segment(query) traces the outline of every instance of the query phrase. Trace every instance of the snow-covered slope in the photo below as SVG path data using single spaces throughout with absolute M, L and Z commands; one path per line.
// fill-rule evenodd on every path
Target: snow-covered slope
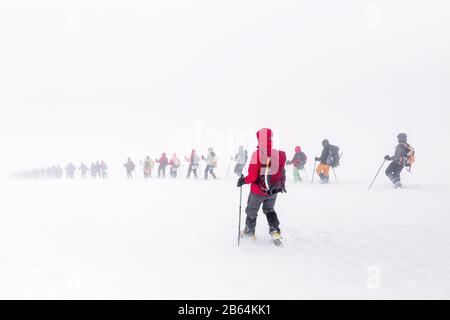
M 237 248 L 238 209 L 239 193 L 234 180 L 197 181 L 181 179 L 175 180 L 95 180 L 10 182 L 2 185 L 3 200 L 0 205 L 0 298 L 142 298 L 207 299 L 230 298 L 237 299 L 356 298 L 450 298 L 450 235 L 450 204 L 448 187 L 410 181 L 407 189 L 394 191 L 383 176 L 372 191 L 367 191 L 367 181 L 339 181 L 329 185 L 302 183 L 295 185 L 288 183 L 288 193 L 280 195 L 277 206 L 285 245 L 279 248 L 270 244 L 265 216 L 258 217 L 257 242 L 243 240 Z M 248 190 L 248 186 L 244 191 L 244 208 Z
M 450 199 L 450 172 L 445 166 L 449 159 L 450 115 L 450 2 L 446 0 L 334 0 L 312 1 L 231 0 L 223 1 L 195 0 L 124 1 L 98 0 L 23 0 L 0 2 L 0 298 L 450 298 Z M 336 171 L 340 180 L 329 185 L 288 184 L 288 193 L 280 196 L 277 206 L 284 238 L 284 248 L 274 248 L 269 241 L 264 217 L 259 218 L 256 243 L 246 241 L 236 247 L 239 191 L 232 179 L 224 180 L 230 159 L 241 144 L 251 152 L 256 147 L 256 130 L 269 126 L 274 132 L 274 147 L 286 151 L 289 159 L 298 144 L 309 157 L 308 172 L 311 177 L 312 159 L 321 153 L 321 141 L 326 138 L 343 150 L 342 166 Z M 175 153 L 182 159 L 194 149 L 202 155 L 212 146 L 218 157 L 218 181 L 123 180 L 123 164 L 130 156 L 138 167 L 143 158 Z M 85 162 L 106 160 L 112 178 L 105 181 L 5 181 L 13 171 Z M 371 192 L 366 189 L 386 154 L 392 154 L 400 132 L 406 132 L 417 156 L 413 174 L 403 173 L 406 190 L 393 190 L 382 172 Z

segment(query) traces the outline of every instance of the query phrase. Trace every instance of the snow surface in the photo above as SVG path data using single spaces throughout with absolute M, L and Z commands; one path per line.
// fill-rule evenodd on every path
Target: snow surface
M 257 241 L 245 240 L 237 247 L 239 189 L 235 187 L 235 179 L 211 181 L 141 179 L 130 181 L 124 179 L 57 181 L 12 181 L 3 185 L 3 200 L 0 204 L 0 298 L 128 299 L 263 299 L 338 298 L 426 298 L 450 298 L 450 213 L 449 187 L 410 183 L 407 189 L 394 191 L 383 176 L 372 191 L 367 190 L 367 181 L 338 181 L 328 185 L 311 184 L 305 181 L 299 184 L 288 183 L 288 193 L 280 195 L 277 206 L 284 242 L 284 247 L 275 247 L 270 243 L 265 216 L 258 216 Z M 244 207 L 248 191 L 247 186 L 244 190 Z
M 450 127 L 450 2 L 446 0 L 325 0 L 319 1 L 273 0 L 148 0 L 3 0 L 0 5 L 0 298 L 290 298 L 450 298 L 450 172 L 448 168 Z M 240 144 L 253 151 L 256 131 L 264 126 L 274 130 L 274 147 L 286 151 L 290 159 L 297 144 L 301 146 L 310 159 L 320 154 L 322 139 L 327 138 L 345 153 L 337 173 L 340 180 L 329 185 L 288 184 L 288 193 L 280 196 L 277 206 L 285 245 L 276 249 L 269 241 L 264 217 L 259 218 L 256 243 L 246 241 L 236 248 L 239 191 L 234 179 L 224 180 L 230 156 L 234 156 Z M 163 152 L 185 156 L 194 148 L 201 154 L 213 146 L 219 158 L 218 181 L 125 180 L 122 165 L 129 156 L 137 163 L 147 155 L 156 158 Z M 107 161 L 112 178 L 105 181 L 8 181 L 11 172 L 74 162 L 88 164 L 99 159 Z M 406 132 L 417 153 L 413 174 L 402 173 L 407 189 L 394 191 L 382 172 L 370 192 L 366 189 L 386 154 L 393 154 L 398 132 Z M 311 178 L 312 162 L 308 162 L 308 173 Z

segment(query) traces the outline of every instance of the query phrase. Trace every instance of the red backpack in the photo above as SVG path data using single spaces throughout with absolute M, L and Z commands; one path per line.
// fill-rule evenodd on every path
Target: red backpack
M 285 183 L 286 179 L 285 168 L 286 160 L 286 156 L 285 152 L 272 149 L 271 156 L 267 157 L 259 152 L 257 153 L 257 157 L 259 173 L 259 177 L 257 182 L 259 187 L 261 191 L 268 195 L 272 195 L 281 192 L 286 192 Z M 260 159 L 261 155 L 263 159 Z

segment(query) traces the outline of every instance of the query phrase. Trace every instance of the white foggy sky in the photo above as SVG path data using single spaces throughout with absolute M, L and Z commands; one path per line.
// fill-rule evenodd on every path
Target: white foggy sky
M 358 0 L 328 1 L 185 1 L 19 1 L 5 0 L 0 3 L 0 134 L 3 170 L 9 171 L 29 166 L 103 159 L 119 165 L 127 156 L 140 157 L 149 154 L 155 157 L 163 151 L 187 154 L 191 147 L 176 151 L 176 130 L 192 130 L 197 122 L 207 130 L 242 130 L 252 132 L 265 125 L 278 130 L 280 145 L 291 155 L 295 144 L 301 144 L 311 158 L 320 152 L 320 140 L 327 137 L 345 150 L 347 163 L 362 170 L 376 167 L 384 154 L 392 151 L 397 133 L 404 130 L 409 134 L 423 163 L 431 163 L 442 153 L 449 155 L 438 139 L 450 136 L 448 125 L 450 100 L 450 3 L 444 0 L 420 1 L 364 1 Z

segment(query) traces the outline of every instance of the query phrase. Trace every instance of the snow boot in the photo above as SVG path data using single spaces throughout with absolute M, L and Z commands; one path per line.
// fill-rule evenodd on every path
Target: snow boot
M 279 246 L 282 244 L 281 240 L 282 238 L 280 232 L 276 230 L 270 232 L 271 238 L 272 241 L 274 245 Z
M 321 180 L 321 183 L 324 184 L 328 183 L 329 181 L 329 177 L 325 176 L 322 172 L 319 176 Z
M 256 240 L 255 232 L 254 230 L 250 230 L 246 227 L 245 229 L 241 231 L 241 238 L 245 238 L 253 240 Z

